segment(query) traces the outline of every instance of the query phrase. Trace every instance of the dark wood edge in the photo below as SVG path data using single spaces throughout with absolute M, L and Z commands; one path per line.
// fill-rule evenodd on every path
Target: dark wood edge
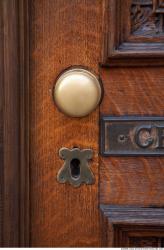
M 119 247 L 123 247 L 124 246 L 124 242 L 122 238 L 122 237 L 124 233 L 124 228 L 126 233 L 128 229 L 128 227 L 130 231 L 140 229 L 148 231 L 152 230 L 153 231 L 164 231 L 164 207 L 145 207 L 135 206 L 107 205 L 100 205 L 101 215 L 101 232 L 102 236 L 101 237 L 102 241 L 101 245 L 104 247 L 115 247 L 115 246 Z M 119 235 L 119 239 L 117 239 L 118 237 L 118 233 Z M 121 242 L 122 246 L 119 245 Z
M 2 215 L 1 213 L 2 229 L 1 236 L 2 240 L 1 244 L 6 247 L 15 246 L 13 247 L 19 246 L 19 177 L 19 108 L 19 84 L 18 86 L 19 80 L 18 69 L 19 65 L 18 52 L 18 8 L 17 1 L 13 0 L 9 2 L 8 0 L 4 1 L 4 0 L 1 3 L 2 18 L 3 22 L 2 27 L 2 32 L 3 46 L 2 50 L 3 64 L 3 84 L 3 103 L 2 107 L 3 111 L 2 118 L 3 128 L 2 132 L 3 142 L 3 152 L 2 159 L 3 157 L 2 167 L 1 171 L 2 171 Z
M 127 57 L 121 58 L 117 58 L 107 57 L 105 62 L 100 63 L 100 67 L 133 67 L 157 67 L 164 66 L 164 62 L 163 58 L 145 58 L 141 57 L 133 58 L 125 58 Z
M 1 117 L 0 122 L 2 121 L 1 127 L 2 129 L 0 137 L 2 144 L 0 158 L 1 156 L 1 184 L 1 195 L 0 224 L 0 247 L 12 247 L 29 246 L 29 169 L 28 150 L 29 146 L 28 139 L 29 138 L 28 133 L 29 129 L 28 125 L 29 121 L 28 116 L 28 109 L 29 103 L 28 99 L 29 59 L 28 50 L 29 52 L 28 37 L 28 0 L 2 0 L 0 4 L 1 24 L 0 30 L 1 34 L 1 62 L 2 66 L 1 87 L 3 100 Z
M 104 216 L 108 218 L 110 223 L 115 224 L 126 223 L 131 224 L 129 223 L 136 224 L 143 224 L 147 225 L 149 224 L 156 225 L 160 225 L 164 226 L 164 207 L 148 207 L 132 206 L 124 205 L 126 206 L 116 205 L 100 205 L 100 209 Z
M 30 169 L 29 164 L 29 0 L 19 0 L 19 12 L 20 44 L 20 129 L 21 134 L 20 139 L 20 146 L 21 150 L 20 157 L 20 167 L 21 165 L 20 172 L 20 247 L 28 247 L 30 243 L 30 222 L 29 218 L 30 214 L 29 181 L 29 174 Z
M 3 121 L 4 111 L 3 107 L 4 99 L 4 83 L 3 85 L 4 79 L 4 58 L 3 53 L 4 43 L 3 32 L 4 34 L 3 25 L 3 16 L 2 1 L 0 1 L 0 246 L 2 246 L 3 240 L 3 185 L 4 187 L 3 180 L 3 171 L 4 161 L 3 157 L 4 153 L 3 141 L 4 141 L 3 135 L 4 127 Z

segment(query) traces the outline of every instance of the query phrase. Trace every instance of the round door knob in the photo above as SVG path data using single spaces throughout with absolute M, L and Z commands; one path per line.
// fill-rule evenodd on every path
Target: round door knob
M 101 99 L 102 91 L 100 84 L 96 76 L 90 72 L 84 69 L 80 68 L 75 68 L 66 71 L 58 77 L 54 90 L 54 99 L 56 104 L 59 109 L 60 110 L 65 114 L 72 117 L 82 117 L 87 115 L 93 111 L 97 106 L 99 103 Z

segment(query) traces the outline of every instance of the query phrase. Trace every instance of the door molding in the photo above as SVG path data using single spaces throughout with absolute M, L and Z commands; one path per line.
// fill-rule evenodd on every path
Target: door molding
M 1 101 L 0 106 L 0 161 L 2 164 L 0 171 L 0 203 L 2 204 L 0 208 L 0 246 L 10 247 L 27 246 L 29 245 L 29 159 L 29 155 L 28 151 L 29 145 L 28 139 L 29 123 L 29 99 L 29 90 L 28 86 L 29 72 L 29 49 L 28 26 L 28 0 L 3 0 L 0 4 L 0 34 L 1 38 L 0 49 L 1 52 L 0 65 L 1 74 L 0 89 L 1 87 L 0 96 Z
M 115 205 L 100 205 L 101 210 L 102 214 L 102 244 L 105 247 L 131 247 L 143 245 L 146 247 L 154 244 L 159 247 L 163 247 L 164 235 L 164 209 L 155 207 L 147 207 Z
M 162 3 L 161 4 L 157 1 L 153 1 L 141 0 L 143 1 L 127 0 L 123 1 L 119 0 L 104 0 L 103 17 L 103 31 L 104 35 L 103 39 L 102 58 L 102 66 L 162 66 L 164 61 L 163 59 L 164 55 L 164 48 L 163 43 L 164 39 L 163 26 L 163 21 L 164 11 Z

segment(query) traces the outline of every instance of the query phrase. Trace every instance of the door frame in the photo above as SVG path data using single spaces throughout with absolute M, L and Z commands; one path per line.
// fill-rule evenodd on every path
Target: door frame
M 0 202 L 2 205 L 0 208 L 0 246 L 11 247 L 25 247 L 29 246 L 29 163 L 29 80 L 29 37 L 28 32 L 29 28 L 28 7 L 28 0 L 3 0 L 0 4 L 0 34 L 1 38 L 0 47 L 1 54 L 0 61 L 1 78 L 0 89 L 1 87 L 0 95 L 2 102 L 0 106 L 0 160 L 2 164 L 0 171 Z

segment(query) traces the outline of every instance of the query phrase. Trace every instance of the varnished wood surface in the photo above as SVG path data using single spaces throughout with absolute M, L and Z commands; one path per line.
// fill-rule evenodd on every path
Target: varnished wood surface
M 98 73 L 99 54 L 102 49 L 101 29 L 102 19 L 102 0 L 55 0 L 26 0 L 2 0 L 0 6 L 0 53 L 0 168 L 0 246 L 27 246 L 30 233 L 30 246 L 86 246 L 100 246 L 99 203 L 110 204 L 131 204 L 157 206 L 162 207 L 164 203 L 164 175 L 163 165 L 164 161 L 162 157 L 124 157 L 98 158 L 99 144 L 98 140 L 99 126 L 99 113 L 98 109 L 88 117 L 79 119 L 68 118 L 57 110 L 52 99 L 52 91 L 56 77 L 64 69 L 73 65 L 80 65 L 88 67 Z M 105 69 L 100 67 L 100 75 L 103 80 L 105 93 L 101 107 L 101 114 L 112 115 L 163 115 L 164 105 L 163 101 L 164 91 L 163 87 L 164 77 L 164 68 L 135 68 Z M 91 167 L 97 182 L 91 186 L 83 186 L 75 188 L 57 183 L 56 178 L 57 173 L 64 162 L 58 158 L 58 150 L 64 146 L 70 148 L 74 146 L 82 148 L 92 148 L 95 152 Z M 29 2 L 30 60 L 28 60 L 28 27 L 24 24 L 28 22 L 28 17 L 22 13 L 28 12 L 27 2 Z M 30 89 L 28 89 L 28 67 L 30 63 Z M 100 168 L 100 182 L 99 179 L 98 168 Z M 30 124 L 28 124 L 28 115 L 30 119 Z M 28 177 L 30 169 L 30 182 Z M 127 66 L 131 66 L 129 61 Z
M 19 41 L 18 40 L 18 2 L 15 0 L 8 0 L 4 1 L 1 1 L 0 6 L 0 46 L 0 98 L 0 162 L 0 204 L 0 229 L 1 233 L 0 240 L 0 246 L 11 247 L 15 247 L 19 246 L 19 151 L 19 100 L 19 76 L 18 71 L 19 67 L 18 48 Z
M 19 45 L 19 77 L 20 81 L 19 86 L 20 103 L 19 116 L 19 127 L 20 125 L 19 134 L 20 137 L 19 152 L 20 167 L 19 172 L 19 208 L 20 206 L 19 215 L 19 247 L 29 247 L 29 237 L 30 231 L 29 225 L 30 209 L 29 204 L 30 206 L 29 187 L 29 97 L 30 99 L 29 92 L 29 62 L 30 64 L 29 57 L 29 23 L 30 25 L 29 15 L 28 0 L 19 0 L 18 13 L 18 21 L 19 19 L 18 27 L 19 33 L 18 31 Z
M 164 157 L 111 157 L 105 158 L 101 157 L 100 166 L 100 203 L 113 204 L 128 204 L 153 205 L 164 206 Z M 101 114 L 112 115 L 147 115 L 164 116 L 164 104 L 163 100 L 164 92 L 164 69 L 162 68 L 136 68 L 104 69 L 101 70 L 101 74 L 103 81 L 105 91 L 103 101 L 101 105 Z
M 3 184 L 3 147 L 3 101 L 4 103 L 3 96 L 3 76 L 4 78 L 3 71 L 3 67 L 4 63 L 3 60 L 3 56 L 1 56 L 0 59 L 0 246 L 2 246 L 2 235 L 3 229 L 2 220 L 3 214 L 2 216 L 3 210 L 3 204 L 2 206 L 3 200 L 3 190 L 2 192 Z M 2 2 L 0 2 L 0 54 L 3 55 L 3 15 L 2 6 Z
M 163 247 L 164 233 L 164 210 L 163 208 L 131 206 L 106 205 L 101 205 L 100 207 L 102 214 L 102 245 L 105 247 Z
M 55 79 L 60 72 L 66 68 L 73 65 L 81 65 L 86 66 L 98 73 L 98 61 L 100 49 L 100 43 L 101 1 L 93 0 L 89 1 L 81 0 L 59 0 L 55 1 L 47 0 L 36 1 L 30 1 L 30 209 L 30 243 L 32 247 L 41 246 L 63 246 L 67 247 L 74 246 L 99 246 L 98 192 L 98 115 L 98 109 L 86 118 L 68 118 L 58 111 L 52 99 L 52 90 L 54 85 Z M 58 151 L 62 146 L 70 148 L 75 146 L 81 148 L 90 148 L 94 150 L 94 158 L 91 163 L 91 167 L 96 179 L 96 184 L 89 186 L 84 185 L 78 188 L 74 188 L 68 184 L 59 184 L 56 179 L 57 174 L 63 163 L 59 158 Z
M 103 26 L 103 33 L 102 56 L 102 64 L 105 66 L 125 66 L 129 67 L 134 66 L 163 66 L 164 47 L 163 44 L 164 35 L 163 31 L 164 27 L 163 20 L 163 14 L 164 10 L 162 4 L 160 10 L 158 7 L 157 1 L 151 1 L 143 0 L 139 1 L 127 0 L 103 0 L 103 14 L 102 18 Z

